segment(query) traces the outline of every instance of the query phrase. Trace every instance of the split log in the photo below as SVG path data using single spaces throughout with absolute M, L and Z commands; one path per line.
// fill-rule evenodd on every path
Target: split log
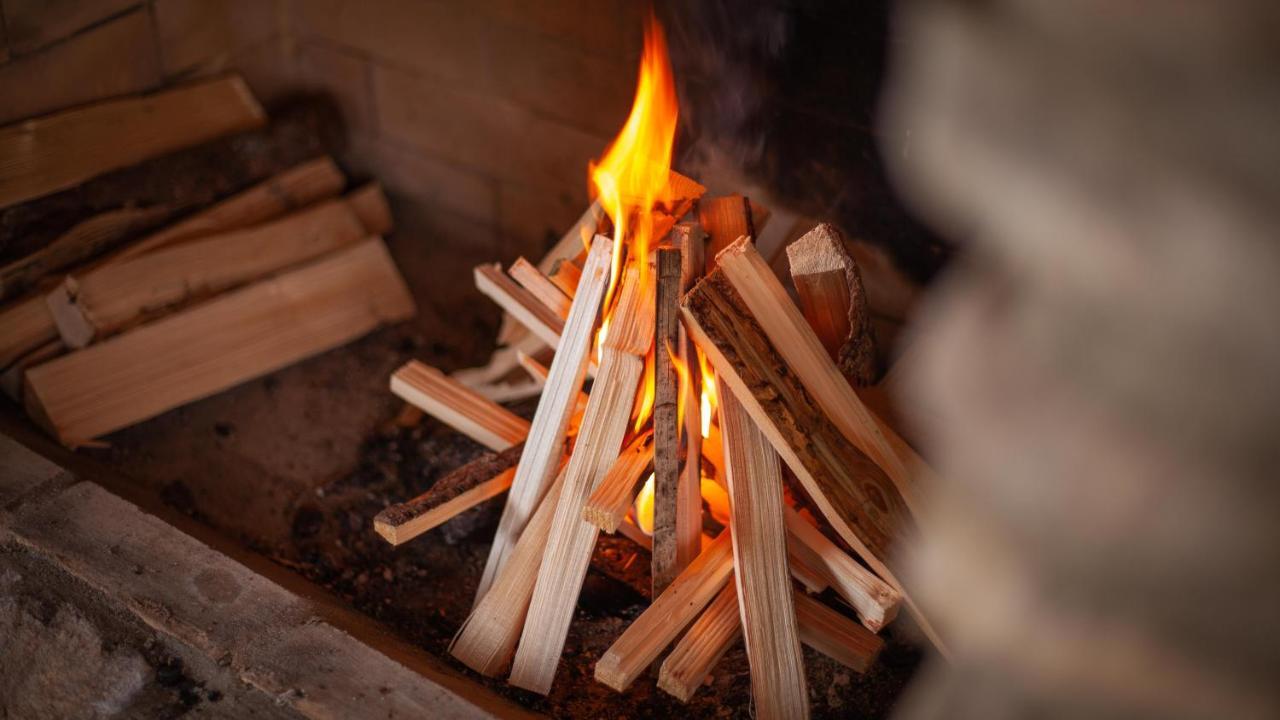
M 565 320 L 557 315 L 530 292 L 516 283 L 501 270 L 501 266 L 496 264 L 476 266 L 474 273 L 476 287 L 540 340 L 553 348 L 557 346 L 565 325 Z
M 786 247 L 792 279 L 805 317 L 826 350 L 848 380 L 859 387 L 873 385 L 878 376 L 875 340 L 871 315 L 858 266 L 846 250 L 842 236 L 833 225 L 822 223 Z
M 374 517 L 374 529 L 392 545 L 400 545 L 509 489 L 516 465 L 523 450 L 522 443 L 497 453 L 488 453 L 456 469 L 438 481 L 426 492 L 408 501 L 389 506 Z
M 637 437 L 622 451 L 588 499 L 583 510 L 583 519 L 608 533 L 616 533 L 633 504 L 647 471 L 653 462 L 654 446 L 654 436 L 652 432 L 645 432 Z
M 701 199 L 698 206 L 699 223 L 709 236 L 709 246 L 706 253 L 706 268 L 709 272 L 716 267 L 717 256 L 720 251 L 741 237 L 755 238 L 763 228 L 769 217 L 769 211 L 762 206 L 741 195 L 734 194 L 727 196 Z
M 415 360 L 407 363 L 392 374 L 390 381 L 391 392 L 479 443 L 493 450 L 502 451 L 524 441 L 530 430 L 530 423 L 447 376 L 437 369 Z
M 876 633 L 895 618 L 901 601 L 900 593 L 859 564 L 797 513 L 788 508 L 785 513 L 785 519 L 791 541 L 792 557 L 798 556 L 822 576 L 853 608 L 864 626 Z
M 135 243 L 82 271 L 82 277 L 95 268 L 177 242 L 254 225 L 277 217 L 292 209 L 339 194 L 344 177 L 330 158 L 325 157 L 297 166 L 216 204 Z M 6 367 L 25 354 L 59 339 L 57 327 L 47 308 L 44 295 L 36 295 L 17 302 L 0 311 L 0 325 L 9 331 L 0 335 L 0 368 Z M 369 234 L 382 234 L 383 230 L 369 228 Z
M 82 108 L 67 110 L 0 128 L 0 156 L 7 160 L 0 168 L 0 208 L 76 185 L 97 175 L 223 135 L 261 126 L 267 115 L 238 75 L 162 91 L 150 96 L 105 101 Z
M 264 225 L 186 242 L 102 265 L 86 273 L 71 275 L 45 299 L 65 345 L 75 349 L 192 302 L 326 254 L 390 228 L 390 213 L 380 187 L 374 182 L 340 200 L 330 200 Z
M 625 272 L 602 352 L 600 366 L 567 470 L 562 491 L 510 677 L 511 684 L 536 692 L 548 694 L 559 664 L 572 615 L 598 534 L 599 529 L 581 518 L 587 499 L 616 459 L 628 427 L 636 391 L 644 366 L 644 357 L 653 343 L 654 305 L 640 284 L 640 270 L 633 265 Z
M 804 668 L 787 564 L 787 533 L 783 514 L 782 479 L 778 457 L 726 385 L 721 382 L 719 394 L 729 489 L 735 577 L 744 637 L 751 673 L 752 693 L 757 714 L 763 718 L 808 717 L 808 707 Z
M 480 674 L 491 677 L 499 675 L 510 665 L 526 616 L 542 553 L 560 497 L 564 476 L 563 467 L 536 507 L 518 540 L 514 542 L 508 558 L 487 590 L 478 596 L 477 603 L 450 645 L 449 652 L 459 661 Z
M 81 351 L 51 361 L 27 372 L 24 398 L 29 414 L 69 446 L 74 446 L 345 343 L 387 323 L 409 318 L 415 310 L 409 292 L 380 239 L 373 238 L 300 268 L 231 293 Z
M 550 370 L 535 358 L 522 351 L 516 351 L 517 364 L 528 373 L 531 379 L 538 383 L 540 387 L 544 387 L 549 376 Z M 570 428 L 577 428 L 581 423 L 582 416 L 585 412 L 587 402 L 589 395 L 583 391 L 579 391 L 570 424 Z
M 658 687 L 683 702 L 688 702 L 721 658 L 742 636 L 735 583 L 729 583 L 691 626 L 664 661 L 659 672 Z M 817 600 L 795 591 L 794 601 L 801 642 L 857 672 L 866 673 L 883 646 L 883 640 Z
M 547 276 L 568 298 L 572 299 L 581 275 L 581 270 L 571 259 L 559 259 L 554 262 Z
M 594 674 L 596 680 L 619 692 L 624 692 L 676 638 L 730 581 L 733 565 L 730 532 L 722 532 L 720 536 L 700 554 L 646 610 L 638 616 L 596 663 Z
M 597 236 L 588 254 L 561 341 L 556 346 L 556 353 L 526 441 L 526 451 L 520 461 L 488 558 L 477 595 L 483 598 L 550 483 L 561 454 L 572 413 L 586 374 L 595 325 L 608 278 L 611 244 L 608 238 Z
M 652 596 L 657 597 L 700 551 L 701 518 L 700 487 L 682 482 L 680 470 L 681 406 L 680 383 L 673 355 L 680 344 L 679 305 L 682 275 L 681 250 L 660 248 L 656 251 L 657 261 L 657 291 L 654 347 L 655 351 L 653 423 L 654 431 L 654 477 L 652 577 Z M 680 503 L 682 491 L 690 489 L 693 496 Z
M 520 257 L 511 266 L 508 270 L 508 274 L 526 290 L 536 297 L 542 304 L 560 318 L 567 318 L 571 303 L 571 299 L 544 274 L 524 258 Z

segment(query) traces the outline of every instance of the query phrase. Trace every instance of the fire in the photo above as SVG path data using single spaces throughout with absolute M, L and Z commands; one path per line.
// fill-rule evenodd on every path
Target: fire
M 709 438 L 713 417 L 718 404 L 715 374 L 702 352 L 698 351 L 696 355 L 699 363 L 701 380 L 702 381 L 700 410 L 701 418 L 701 434 L 703 438 Z
M 637 496 L 634 505 L 634 513 L 638 527 L 647 535 L 653 536 L 653 529 L 655 474 L 651 472 Z
M 621 272 L 624 253 L 638 260 L 641 287 L 648 287 L 648 250 L 654 238 L 654 218 L 652 210 L 656 202 L 663 198 L 668 182 L 678 111 L 675 87 L 664 32 L 651 13 L 645 28 L 644 43 L 634 103 L 626 123 L 601 160 L 589 166 L 591 190 L 612 221 L 614 243 L 610 279 L 603 306 L 609 309 Z
M 677 428 L 683 428 L 686 403 L 691 389 L 691 381 L 688 368 L 673 351 L 668 341 L 665 345 L 665 350 L 679 379 L 677 407 Z
M 655 401 L 655 355 L 651 348 L 645 359 L 645 364 L 642 376 L 642 380 L 637 389 L 636 397 L 633 405 L 635 409 L 636 417 L 633 426 L 633 432 L 639 432 L 650 419 Z

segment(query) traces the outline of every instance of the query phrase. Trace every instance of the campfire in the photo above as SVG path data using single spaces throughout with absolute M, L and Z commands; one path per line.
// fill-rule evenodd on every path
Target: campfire
M 786 248 L 798 304 L 752 243 L 770 217 L 767 209 L 743 196 L 708 197 L 703 185 L 670 169 L 678 110 L 662 29 L 649 20 L 633 109 L 617 138 L 589 174 L 595 202 L 544 259 L 476 267 L 475 285 L 509 317 L 489 366 L 448 375 L 415 360 L 392 375 L 391 391 L 494 451 L 460 468 L 419 497 L 381 512 L 374 527 L 390 544 L 403 544 L 478 504 L 505 496 L 503 509 L 471 611 L 449 651 L 474 671 L 544 695 L 552 689 L 577 600 L 599 532 L 621 533 L 652 551 L 652 602 L 595 662 L 595 679 L 621 693 L 659 659 L 658 687 L 686 702 L 737 638 L 745 640 L 756 708 L 761 717 L 803 716 L 808 703 L 801 642 L 860 672 L 871 666 L 882 643 L 877 634 L 904 606 L 941 651 L 942 644 L 900 580 L 889 552 L 917 531 L 921 508 L 914 489 L 927 469 L 911 448 L 863 403 L 854 387 L 876 379 L 874 340 L 859 271 L 834 227 L 821 225 Z M 531 423 L 497 403 L 530 392 L 541 394 Z M 829 587 L 847 607 L 832 607 L 810 596 Z M 795 481 L 789 494 L 783 468 Z

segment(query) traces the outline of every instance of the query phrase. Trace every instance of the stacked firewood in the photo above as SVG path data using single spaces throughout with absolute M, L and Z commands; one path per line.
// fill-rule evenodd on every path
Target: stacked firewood
M 345 191 L 346 179 L 331 158 L 319 157 L 296 165 L 203 207 L 169 204 L 117 207 L 84 219 L 41 248 L 0 268 L 0 334 L 0 364 L 5 392 L 24 403 L 29 415 L 69 447 L 94 443 L 98 437 L 350 341 L 383 324 L 409 318 L 415 311 L 410 296 L 380 237 L 391 229 L 390 208 L 377 182 Z M 267 116 L 239 77 L 229 77 L 146 96 L 110 101 L 0 128 L 0 209 L 73 188 L 95 176 L 265 124 Z
M 539 265 L 520 258 L 507 269 L 483 265 L 475 270 L 476 285 L 525 330 L 503 330 L 508 342 L 486 367 L 448 375 L 414 361 L 390 378 L 393 393 L 495 451 L 453 472 L 421 496 L 382 511 L 374 529 L 397 546 L 504 492 L 508 495 L 472 611 L 451 645 L 452 656 L 484 676 L 506 675 L 515 686 L 546 694 L 552 686 L 574 609 L 599 532 L 622 533 L 652 551 L 653 602 L 595 663 L 595 679 L 622 693 L 661 657 L 658 687 L 687 702 L 728 648 L 742 637 L 749 658 L 756 709 L 761 717 L 796 717 L 808 714 L 802 642 L 862 673 L 881 649 L 880 632 L 904 603 L 931 640 L 938 640 L 902 585 L 890 551 L 917 532 L 917 484 L 928 470 L 906 441 L 864 405 L 855 389 L 877 378 L 874 339 L 859 270 L 834 227 L 819 225 L 786 248 L 799 307 L 752 243 L 769 212 L 739 195 L 708 199 L 700 185 L 673 172 L 652 220 L 664 232 L 649 254 L 618 262 L 616 298 L 608 306 L 614 227 L 594 206 Z M 531 423 L 497 404 L 532 385 L 541 395 Z M 843 602 L 833 607 L 813 597 L 829 587 Z M 794 480 L 788 493 L 783 466 Z

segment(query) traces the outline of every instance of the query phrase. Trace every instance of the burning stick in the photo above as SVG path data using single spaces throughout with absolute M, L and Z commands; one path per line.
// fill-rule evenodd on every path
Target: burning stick
M 683 384 L 678 376 L 674 348 L 680 344 L 679 303 L 682 275 L 680 249 L 658 249 L 657 295 L 655 333 L 654 434 L 654 493 L 652 579 L 653 596 L 657 596 L 697 554 L 700 548 L 701 522 L 700 484 L 682 482 L 679 463 L 681 404 L 686 398 L 681 396 L 680 386 L 688 387 L 687 374 Z M 692 490 L 692 498 L 680 498 L 686 490 Z
M 564 470 L 560 471 L 512 548 L 508 560 L 502 567 L 488 590 L 480 595 L 478 602 L 450 645 L 449 651 L 458 660 L 480 674 L 492 677 L 500 674 L 509 666 L 529 605 L 529 601 L 537 575 L 538 562 L 546 542 L 563 486 Z
M 374 529 L 392 545 L 400 545 L 470 509 L 489 499 L 507 491 L 514 476 L 515 467 L 523 451 L 522 442 L 499 453 L 490 453 L 460 467 L 438 481 L 425 493 L 411 500 L 384 508 L 374 519 Z
M 624 692 L 675 638 L 728 583 L 733 566 L 730 532 L 723 532 L 673 582 L 623 633 L 604 654 L 595 666 L 595 679 L 619 692 Z
M 415 360 L 405 364 L 391 376 L 390 386 L 393 393 L 467 436 L 493 450 L 504 450 L 521 441 L 528 435 L 530 426 L 528 422 L 432 367 Z
M 561 656 L 572 614 L 599 530 L 582 519 L 585 503 L 618 454 L 628 424 L 635 393 L 653 337 L 653 307 L 641 283 L 639 269 L 632 265 L 626 272 L 603 346 L 600 366 L 575 447 L 567 467 L 564 484 L 510 678 L 510 683 L 545 695 L 550 689 Z
M 654 435 L 649 431 L 635 438 L 611 466 L 584 506 L 583 519 L 608 533 L 616 533 L 633 503 L 644 473 L 652 464 L 654 452 Z
M 683 702 L 688 702 L 725 652 L 742 636 L 735 584 L 729 583 L 698 618 L 664 661 L 659 672 L 658 687 Z M 883 640 L 822 603 L 799 592 L 794 592 L 794 601 L 801 642 L 859 673 L 866 672 L 883 646 Z
M 786 248 L 791 274 L 805 316 L 830 356 L 849 380 L 860 387 L 875 383 L 878 373 L 875 351 L 875 340 L 870 313 L 857 264 L 846 250 L 840 233 L 833 225 L 822 223 Z
M 902 598 L 898 592 L 864 568 L 793 510 L 785 510 L 785 519 L 791 541 L 793 557 L 800 557 L 815 570 L 854 608 L 863 624 L 871 631 L 877 632 L 894 619 Z
M 588 254 L 561 341 L 557 345 L 557 350 L 526 443 L 526 450 L 519 463 L 480 584 L 477 596 L 483 598 L 550 482 L 563 447 L 570 418 L 586 372 L 594 327 L 608 276 L 611 240 L 598 236 Z
M 524 258 L 520 257 L 511 266 L 508 270 L 508 274 L 526 290 L 536 297 L 542 304 L 562 319 L 567 318 L 571 302 L 570 298 L 550 279 Z
M 787 542 L 783 515 L 782 480 L 778 457 L 723 382 L 720 388 L 720 412 L 727 464 L 736 585 L 757 713 L 761 718 L 808 717 L 804 667 L 787 568 Z

